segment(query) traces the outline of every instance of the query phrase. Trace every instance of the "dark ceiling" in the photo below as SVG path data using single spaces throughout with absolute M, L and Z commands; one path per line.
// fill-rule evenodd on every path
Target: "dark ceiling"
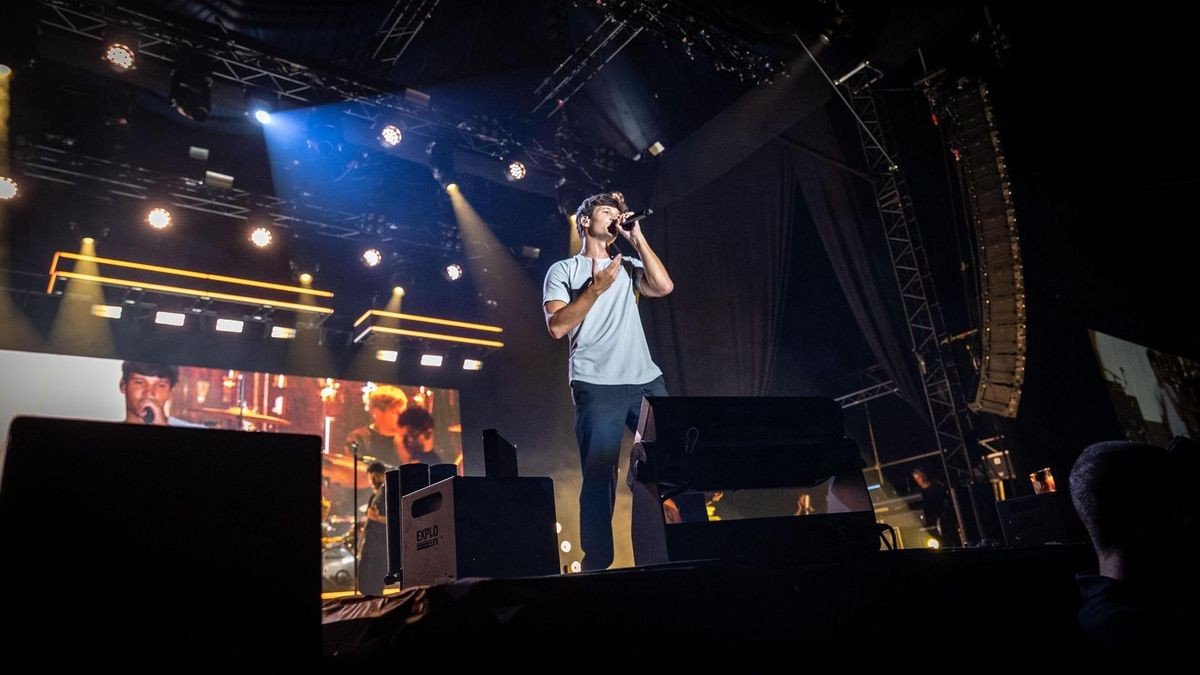
M 107 251 L 143 246 L 147 234 L 136 225 L 143 202 L 122 199 L 121 191 L 154 200 L 213 171 L 233 176 L 238 194 L 220 193 L 216 198 L 235 203 L 238 219 L 219 218 L 208 209 L 180 214 L 176 237 L 155 245 L 176 264 L 210 268 L 215 257 L 226 272 L 285 278 L 315 259 L 326 283 L 369 302 L 395 280 L 375 270 L 370 277 L 349 263 L 364 245 L 388 247 L 389 269 L 425 265 L 419 276 L 463 253 L 448 201 L 429 175 L 429 142 L 456 144 L 457 165 L 471 203 L 509 250 L 547 249 L 550 258 L 565 251 L 567 230 L 558 214 L 561 181 L 576 203 L 581 192 L 645 176 L 659 159 L 646 151 L 656 141 L 669 150 L 752 87 L 772 87 L 762 67 L 797 59 L 796 35 L 809 39 L 835 25 L 845 50 L 868 53 L 888 15 L 871 8 L 837 24 L 831 3 L 802 3 L 784 10 L 710 2 L 493 2 L 474 0 L 427 2 L 100 2 L 48 0 L 23 3 L 28 15 L 7 24 L 9 52 L 26 43 L 37 57 L 32 70 L 14 79 L 11 123 L 14 159 L 42 179 L 25 185 L 22 209 L 40 225 L 19 229 L 14 249 L 36 274 L 54 249 L 71 246 L 81 234 L 99 234 Z M 374 142 L 372 126 L 341 100 L 347 91 L 399 97 L 410 134 L 406 143 L 386 153 Z M 201 124 L 178 115 L 170 103 L 172 70 L 202 55 L 215 74 L 211 115 Z M 257 211 L 296 217 L 279 223 L 291 236 L 279 239 L 286 256 L 229 255 L 226 242 Z M 96 54 L 111 26 L 139 32 L 140 57 L 135 71 L 119 73 L 105 67 Z M 245 92 L 295 89 L 294 82 L 305 83 L 301 96 L 280 99 L 281 122 L 265 130 L 246 117 Z M 381 60 L 399 42 L 381 42 L 377 34 L 391 11 L 426 18 L 393 64 Z M 514 146 L 538 152 L 527 180 L 515 185 L 502 180 L 500 158 Z M 246 51 L 271 60 L 267 72 L 288 74 L 285 82 L 239 71 L 237 81 L 223 76 L 218 54 L 230 53 L 236 65 L 257 64 Z M 611 38 L 579 76 L 569 76 L 595 35 Z M 113 188 L 114 161 L 122 180 L 133 174 L 151 186 Z M 547 261 L 518 255 L 517 259 L 537 278 Z M 448 296 L 431 288 L 426 296 L 435 306 L 446 303 Z M 205 161 L 189 157 L 191 146 L 209 150 Z M 412 91 L 429 99 L 413 106 Z
M 364 84 L 379 92 L 428 94 L 428 115 L 462 133 L 535 144 L 549 156 L 522 185 L 504 183 L 496 156 L 452 137 L 471 202 L 510 251 L 529 245 L 555 258 L 567 245 L 554 187 L 561 177 L 593 186 L 651 180 L 655 166 L 745 93 L 765 86 L 747 64 L 799 62 L 798 37 L 813 45 L 823 30 L 836 37 L 821 57 L 828 65 L 869 60 L 886 75 L 883 87 L 908 92 L 925 65 L 993 76 L 1026 230 L 1029 262 L 1044 264 L 1051 295 L 1093 315 L 1110 308 L 1116 325 L 1137 328 L 1148 305 L 1169 318 L 1172 302 L 1153 289 L 1177 283 L 1195 248 L 1189 194 L 1195 184 L 1196 139 L 1178 131 L 1182 122 L 1174 93 L 1184 81 L 1185 21 L 1157 20 L 1151 34 L 1128 34 L 1124 18 L 1069 9 L 1003 7 L 990 16 L 1003 30 L 991 33 L 985 5 L 926 2 L 893 7 L 864 2 L 728 3 L 706 1 L 658 3 L 688 35 L 645 29 L 561 107 L 540 104 L 539 85 L 566 79 L 557 69 L 596 30 L 648 6 L 631 0 L 591 2 L 448 0 L 437 2 L 272 2 L 179 0 L 125 3 L 52 1 L 23 3 L 41 22 L 41 37 L 18 19 L 6 22 L 6 51 L 34 38 L 40 57 L 33 77 L 18 76 L 13 83 L 12 144 L 16 164 L 49 151 L 142 167 L 162 177 L 198 177 L 207 169 L 235 176 L 238 189 L 279 199 L 308 218 L 288 223 L 295 255 L 326 256 L 326 270 L 368 297 L 387 284 L 332 261 L 369 241 L 384 240 L 399 249 L 435 252 L 437 260 L 456 252 L 450 207 L 429 175 L 426 143 L 447 130 L 434 125 L 411 134 L 418 141 L 384 154 L 326 90 L 286 114 L 308 138 L 264 137 L 262 129 L 249 122 L 232 87 L 214 87 L 213 116 L 202 125 L 180 117 L 167 103 L 170 65 L 145 58 L 135 73 L 118 76 L 97 62 L 96 41 L 47 25 L 48 8 L 82 7 L 119 22 L 148 17 L 182 34 L 236 42 L 302 65 L 297 72 Z M 91 181 L 72 188 L 37 180 L 26 191 L 45 224 L 13 234 L 28 241 L 21 272 L 44 272 L 45 248 L 62 247 L 103 209 L 130 208 Z M 388 65 L 372 54 L 383 19 L 399 7 L 427 17 L 397 62 Z M 222 264 L 286 277 L 288 263 L 222 254 Z M 207 237 L 232 227 L 227 220 L 188 212 L 180 226 Z M 146 237 L 140 230 L 110 227 L 109 248 Z M 179 242 L 162 248 L 198 262 L 206 248 Z M 519 257 L 535 280 L 548 260 Z M 186 157 L 190 145 L 211 150 L 204 164 Z M 311 139 L 336 128 L 344 144 L 321 143 Z M 667 147 L 665 157 L 651 157 L 645 150 L 656 141 Z M 1124 277 L 1103 272 L 1104 264 L 1138 272 Z M 945 179 L 913 174 L 914 186 Z M 993 44 L 1007 45 L 998 64 Z

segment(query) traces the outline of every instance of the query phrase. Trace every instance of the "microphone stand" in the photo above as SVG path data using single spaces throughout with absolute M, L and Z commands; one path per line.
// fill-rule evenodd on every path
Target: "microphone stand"
M 237 430 L 241 431 L 245 431 L 244 413 L 246 406 L 244 373 L 239 372 L 237 380 L 238 413 L 237 422 Z
M 362 538 L 359 531 L 358 515 L 358 490 L 357 469 L 359 458 L 359 448 L 356 442 L 347 443 L 352 454 L 353 509 L 352 514 L 352 540 L 354 544 L 354 585 L 353 590 L 356 595 L 360 593 L 359 578 L 359 557 L 362 547 Z

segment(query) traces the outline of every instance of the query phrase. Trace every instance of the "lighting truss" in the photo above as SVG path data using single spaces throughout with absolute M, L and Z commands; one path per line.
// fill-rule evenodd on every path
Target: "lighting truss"
M 390 66 L 396 63 L 436 8 L 441 0 L 397 0 L 385 18 L 375 36 L 374 47 L 371 54 L 371 60 Z
M 142 167 L 119 163 L 44 145 L 33 145 L 20 148 L 15 154 L 16 162 L 27 176 L 60 184 L 97 186 L 115 195 L 142 200 L 159 191 L 174 205 L 187 210 L 243 220 L 249 219 L 255 213 L 266 213 L 274 226 L 287 228 L 303 235 L 319 235 L 351 240 L 367 237 L 435 251 L 456 251 L 456 241 L 440 236 L 439 232 L 421 229 L 372 223 L 369 232 L 363 215 L 246 191 L 236 188 L 215 189 L 198 180 L 166 174 Z
M 574 50 L 536 90 L 534 94 L 543 94 L 534 111 L 553 101 L 549 114 L 557 111 L 613 58 L 639 34 L 649 32 L 663 39 L 664 43 L 683 45 L 688 56 L 694 59 L 698 53 L 708 59 L 717 71 L 735 73 L 739 78 L 757 84 L 769 81 L 776 75 L 787 70 L 782 60 L 763 54 L 749 42 L 718 27 L 677 0 L 597 0 L 594 4 L 606 14 L 599 27 Z
M 529 154 L 531 167 L 574 168 L 588 175 L 612 176 L 612 163 L 583 161 L 588 157 L 565 152 L 556 144 L 547 143 L 530 134 L 507 128 L 500 136 L 481 133 L 471 118 L 428 107 L 428 96 L 409 89 L 397 94 L 386 84 L 369 83 L 332 69 L 319 69 L 273 54 L 250 38 L 220 31 L 206 23 L 176 18 L 160 18 L 128 7 L 99 5 L 78 0 L 41 0 L 40 24 L 47 29 L 98 42 L 102 40 L 109 26 L 120 26 L 139 35 L 139 55 L 173 65 L 180 50 L 204 54 L 213 63 L 213 80 L 274 93 L 286 101 L 305 106 L 323 105 L 335 100 L 342 102 L 343 113 L 373 123 L 384 116 L 404 121 L 407 131 L 429 136 L 448 135 L 464 150 L 496 158 L 503 157 L 511 147 L 519 147 Z

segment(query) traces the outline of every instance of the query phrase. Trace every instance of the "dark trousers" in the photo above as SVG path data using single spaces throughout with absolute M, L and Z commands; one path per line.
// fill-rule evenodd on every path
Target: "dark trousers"
M 385 586 L 385 578 L 387 574 L 387 555 L 386 528 L 384 524 L 372 521 L 367 521 L 365 536 L 358 569 L 358 585 L 360 593 L 365 596 L 382 596 Z
M 583 570 L 601 570 L 611 566 L 614 557 L 612 521 L 616 492 L 619 453 L 624 429 L 636 430 L 643 396 L 668 396 L 662 376 L 648 383 L 639 385 L 600 385 L 577 381 L 571 383 L 576 415 L 576 434 L 581 454 L 582 482 L 579 501 L 580 509 L 580 544 L 584 553 Z

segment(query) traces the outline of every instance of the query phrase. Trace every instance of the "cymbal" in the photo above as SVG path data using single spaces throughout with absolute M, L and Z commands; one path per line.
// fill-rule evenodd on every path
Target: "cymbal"
M 234 406 L 227 408 L 199 408 L 198 411 L 208 413 L 253 420 L 269 422 L 280 425 L 287 426 L 291 424 L 288 420 L 281 418 L 263 414 L 252 410 Z
M 354 487 L 355 481 L 354 474 L 358 473 L 357 485 L 360 489 L 371 488 L 371 482 L 367 472 L 368 464 L 360 460 L 357 464 L 357 472 L 353 469 L 355 462 L 353 456 L 334 453 L 323 455 L 323 464 L 322 473 L 330 478 L 331 483 L 344 487 Z

